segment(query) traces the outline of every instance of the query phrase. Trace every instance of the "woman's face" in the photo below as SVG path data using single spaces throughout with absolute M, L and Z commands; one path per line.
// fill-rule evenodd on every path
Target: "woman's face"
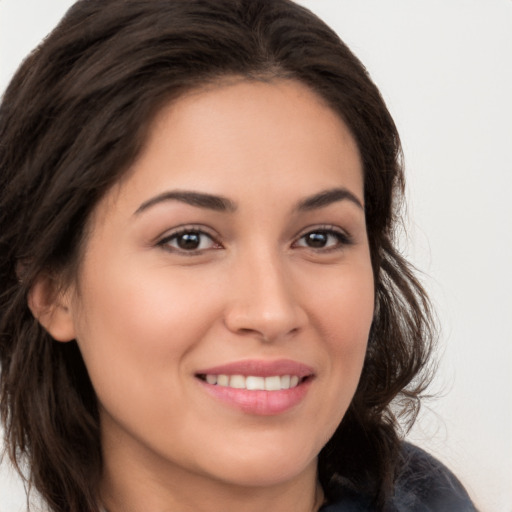
M 306 87 L 292 81 L 250 82 L 242 80 L 190 93 L 165 108 L 154 122 L 145 148 L 125 178 L 109 192 L 94 212 L 81 266 L 68 307 L 73 329 L 99 400 L 105 468 L 151 473 L 155 478 L 188 476 L 233 485 L 274 485 L 315 471 L 317 455 L 343 418 L 359 382 L 373 313 L 374 287 L 365 222 L 361 160 L 355 142 L 341 119 Z

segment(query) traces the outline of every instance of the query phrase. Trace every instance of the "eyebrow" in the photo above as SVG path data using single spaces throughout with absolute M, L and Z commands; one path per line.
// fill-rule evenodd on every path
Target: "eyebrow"
M 187 191 L 168 191 L 151 198 L 140 205 L 134 214 L 137 215 L 146 210 L 158 204 L 169 201 L 177 201 L 197 207 L 222 212 L 232 212 L 236 210 L 236 206 L 234 202 L 224 197 L 220 196 L 197 192 Z
M 220 212 L 234 212 L 237 208 L 236 204 L 230 199 L 220 196 L 205 193 L 189 191 L 179 191 L 175 190 L 165 192 L 147 200 L 138 207 L 134 214 L 137 215 L 150 208 L 158 204 L 169 201 L 177 201 L 197 207 Z M 362 203 L 354 194 L 345 188 L 334 188 L 322 191 L 314 195 L 301 200 L 296 207 L 296 211 L 303 212 L 326 207 L 333 203 L 345 200 L 349 200 L 360 208 L 364 210 Z
M 361 201 L 351 192 L 345 188 L 333 188 L 322 191 L 299 202 L 297 207 L 297 211 L 308 211 L 325 207 L 330 205 L 333 203 L 345 200 L 352 202 L 364 211 L 364 207 Z

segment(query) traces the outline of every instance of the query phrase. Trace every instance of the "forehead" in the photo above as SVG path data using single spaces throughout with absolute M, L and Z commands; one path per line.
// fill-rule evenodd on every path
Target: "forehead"
M 171 188 L 200 189 L 221 195 L 237 194 L 243 188 L 254 187 L 263 195 L 269 187 L 309 195 L 312 187 L 320 189 L 332 186 L 329 182 L 335 176 L 348 181 L 362 201 L 362 173 L 359 152 L 354 139 L 341 117 L 307 86 L 292 80 L 252 81 L 234 78 L 196 89 L 167 104 L 159 111 L 149 129 L 146 142 L 137 160 L 108 196 L 111 204 L 119 199 L 120 190 L 126 196 L 127 189 L 148 195 Z

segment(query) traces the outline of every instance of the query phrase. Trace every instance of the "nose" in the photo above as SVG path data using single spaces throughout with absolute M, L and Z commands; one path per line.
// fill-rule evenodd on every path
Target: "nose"
M 294 335 L 304 328 L 307 321 L 307 315 L 298 295 L 298 287 L 289 270 L 284 263 L 267 251 L 246 259 L 241 264 L 237 265 L 230 277 L 230 300 L 225 315 L 225 323 L 228 329 L 239 335 L 254 336 L 266 342 L 271 342 Z

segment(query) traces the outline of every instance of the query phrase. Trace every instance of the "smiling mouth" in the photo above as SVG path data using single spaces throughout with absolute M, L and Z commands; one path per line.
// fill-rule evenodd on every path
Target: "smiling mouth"
M 205 391 L 217 400 L 246 414 L 260 416 L 272 416 L 281 414 L 294 409 L 304 400 L 316 376 L 316 372 L 313 367 L 290 359 L 282 359 L 273 361 L 253 359 L 237 361 L 208 368 L 203 368 L 195 373 L 195 377 Z
M 253 376 L 217 374 L 198 374 L 197 377 L 201 380 L 211 385 L 236 389 L 241 389 L 251 391 L 281 391 L 295 388 L 307 380 L 311 378 L 311 376 L 300 377 L 296 375 L 277 375 L 262 377 L 264 376 Z

